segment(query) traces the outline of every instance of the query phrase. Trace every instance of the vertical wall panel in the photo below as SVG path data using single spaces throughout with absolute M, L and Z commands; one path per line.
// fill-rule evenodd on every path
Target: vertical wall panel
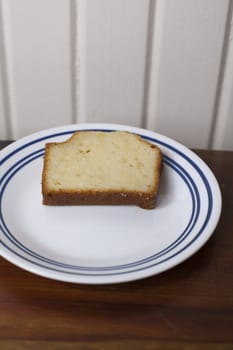
M 149 0 L 100 0 L 96 1 L 88 0 L 80 0 L 78 3 L 78 21 L 81 21 L 83 27 L 78 26 L 78 62 L 81 72 L 79 83 L 81 87 L 78 98 L 79 104 L 79 121 L 102 122 L 114 122 L 135 125 L 141 125 L 142 121 L 142 117 L 144 86 L 144 76 L 146 56 L 148 12 L 149 8 Z
M 215 149 L 222 149 L 233 150 L 233 41 L 232 43 L 233 35 L 233 2 L 229 12 L 229 26 L 226 39 L 225 52 L 226 53 L 224 62 L 223 71 L 223 77 L 219 97 L 219 102 L 218 107 L 216 113 L 216 120 L 214 124 L 212 142 L 211 146 Z
M 2 12 L 2 4 L 0 1 L 0 139 L 9 139 L 10 137 L 9 131 L 8 116 L 7 105 L 8 107 L 8 91 L 7 87 L 6 68 L 5 46 L 4 29 L 4 24 Z
M 9 90 L 11 107 L 11 121 L 13 128 L 12 132 L 14 139 L 37 130 L 61 124 L 72 122 L 71 97 L 70 36 L 70 2 L 65 0 L 50 0 L 46 1 L 28 0 L 3 0 L 3 15 L 5 19 L 6 52 L 8 63 Z
M 164 0 L 156 0 L 154 31 L 150 87 L 148 103 L 148 127 L 174 138 L 190 147 L 206 148 L 208 146 L 214 111 L 216 93 L 218 86 L 228 7 L 229 0 L 178 0 L 174 1 Z
M 2 63 L 1 61 L 2 57 L 0 57 L 0 139 L 4 139 L 4 140 L 9 138 L 9 132 L 7 122 L 7 117 L 5 105 L 6 98 L 4 88 L 4 80 L 3 76 Z

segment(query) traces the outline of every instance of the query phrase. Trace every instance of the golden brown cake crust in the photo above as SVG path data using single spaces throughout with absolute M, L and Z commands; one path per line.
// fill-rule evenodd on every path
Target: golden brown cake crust
M 154 187 L 150 192 L 126 191 L 121 191 L 109 190 L 105 191 L 87 190 L 68 191 L 62 190 L 54 191 L 47 188 L 46 183 L 46 174 L 48 162 L 48 156 L 49 148 L 60 143 L 47 143 L 45 147 L 44 165 L 42 175 L 42 188 L 43 204 L 46 205 L 62 206 L 73 205 L 135 205 L 145 209 L 151 209 L 155 208 L 158 189 L 159 185 L 161 169 L 162 169 L 162 154 L 160 149 L 155 145 L 144 140 L 139 136 L 140 141 L 144 142 L 157 150 L 158 153 L 154 171 L 156 175 Z M 73 134 L 70 139 L 61 143 L 67 143 L 69 140 L 82 131 L 80 131 Z
M 45 193 L 43 197 L 43 204 L 48 205 L 103 205 L 136 205 L 142 208 L 147 209 L 151 209 L 155 207 L 155 203 L 156 197 L 154 194 L 152 196 L 148 194 L 142 194 L 135 192 L 118 192 L 110 191 L 102 192 L 87 191 L 83 192 L 76 193 L 70 192 L 55 192 Z

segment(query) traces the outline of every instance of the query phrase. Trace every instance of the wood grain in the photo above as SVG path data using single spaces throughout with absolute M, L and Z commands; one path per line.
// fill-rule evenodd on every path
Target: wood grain
M 187 261 L 165 273 L 139 281 L 115 285 L 103 285 L 95 286 L 72 284 L 54 281 L 31 274 L 0 258 L 0 349 L 113 349 L 162 349 L 166 350 L 187 349 L 191 350 L 202 349 L 233 349 L 233 281 L 232 277 L 233 257 L 232 213 L 233 209 L 233 188 L 232 184 L 233 170 L 233 152 L 198 151 L 199 155 L 207 162 L 214 172 L 219 182 L 223 197 L 223 209 L 221 219 L 213 236 L 205 246 Z

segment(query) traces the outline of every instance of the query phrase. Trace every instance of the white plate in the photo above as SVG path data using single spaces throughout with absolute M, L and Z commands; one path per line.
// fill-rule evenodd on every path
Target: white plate
M 123 282 L 142 278 L 160 273 L 173 267 L 191 256 L 209 239 L 217 224 L 221 210 L 221 195 L 216 179 L 208 167 L 198 156 L 182 145 L 160 134 L 133 127 L 109 124 L 79 124 L 50 129 L 31 135 L 11 144 L 0 152 L 0 252 L 3 257 L 14 264 L 33 273 L 50 278 L 70 282 L 95 284 Z M 156 209 L 146 210 L 132 206 L 88 206 L 54 207 L 42 205 L 41 182 L 44 148 L 46 142 L 63 141 L 69 138 L 76 130 L 100 130 L 104 131 L 125 130 L 139 134 L 147 140 L 158 145 L 162 149 L 164 163 Z

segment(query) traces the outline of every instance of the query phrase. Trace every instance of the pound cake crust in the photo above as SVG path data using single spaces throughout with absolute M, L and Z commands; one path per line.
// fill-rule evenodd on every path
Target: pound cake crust
M 67 141 L 58 143 L 47 143 L 45 148 L 44 165 L 42 175 L 42 188 L 43 204 L 50 205 L 136 205 L 142 208 L 151 209 L 155 207 L 160 177 L 162 162 L 162 155 L 161 151 L 157 146 L 146 141 L 139 136 L 128 132 L 120 131 L 107 132 L 95 131 L 77 131 Z

